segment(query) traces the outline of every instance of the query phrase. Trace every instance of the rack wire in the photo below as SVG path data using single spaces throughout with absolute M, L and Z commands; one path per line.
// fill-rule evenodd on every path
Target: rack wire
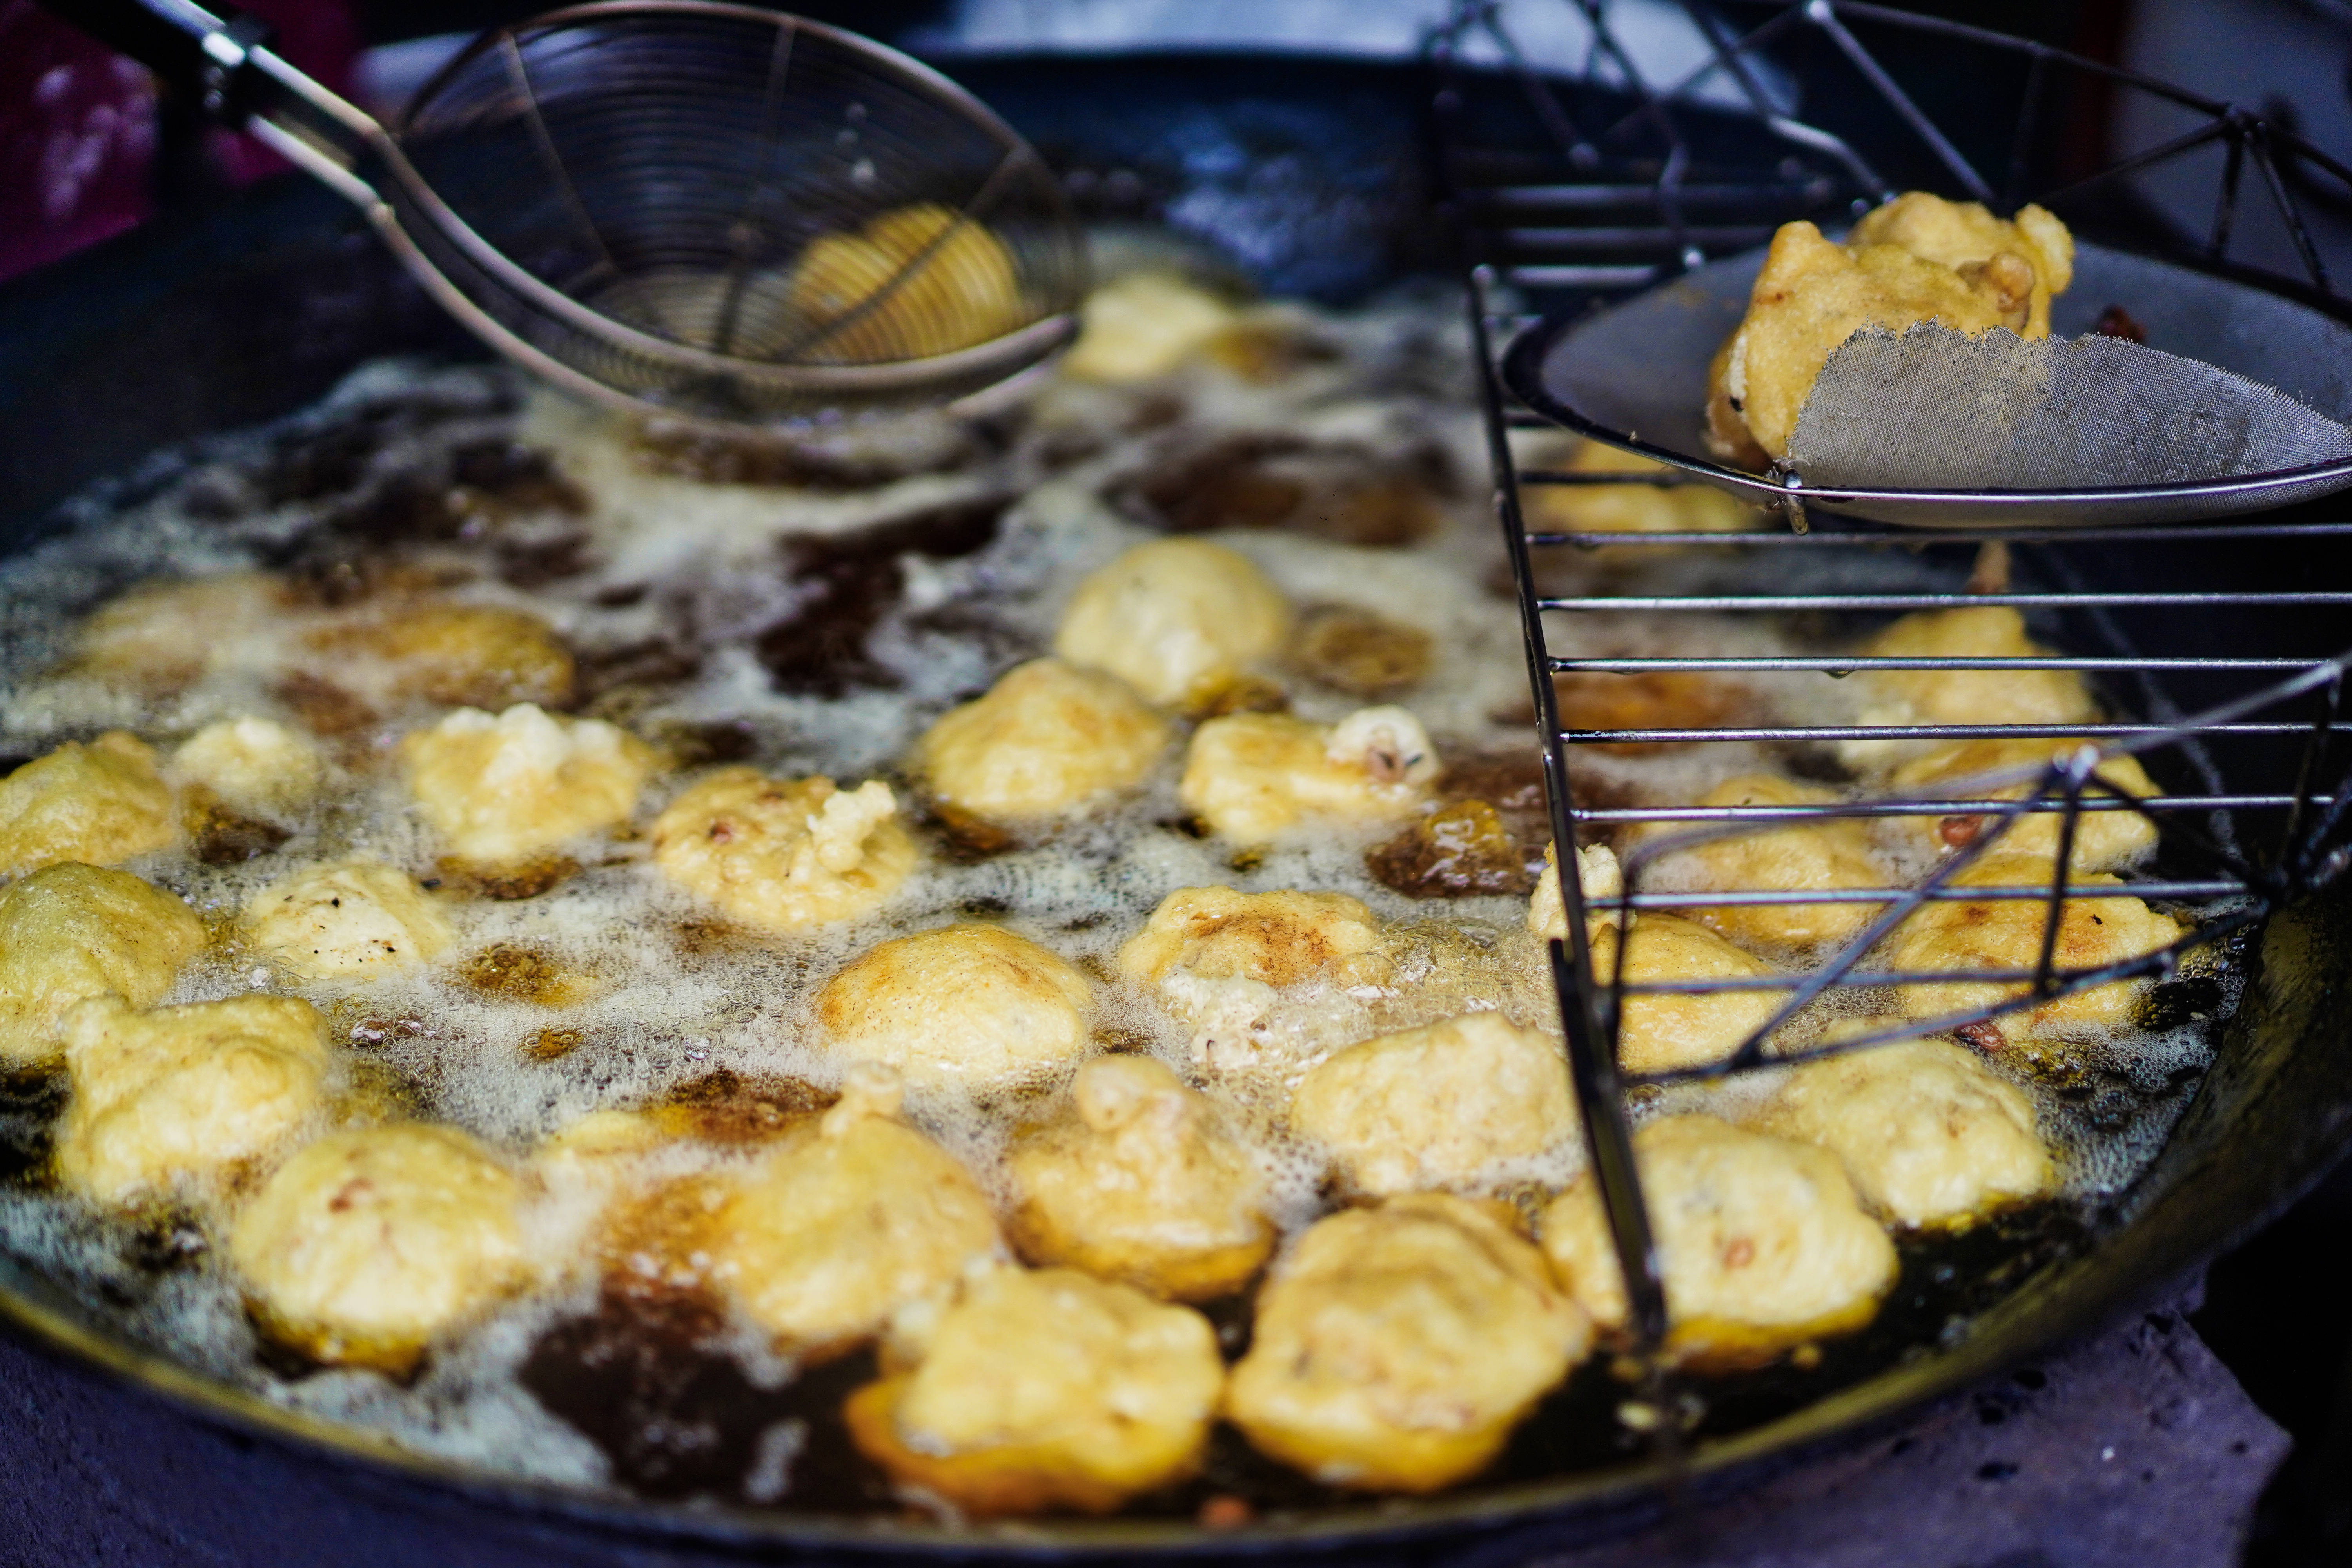
M 1896 532 L 1846 520 L 1813 526 L 1792 506 L 1776 530 L 1634 533 L 1540 526 L 1528 498 L 1580 487 L 1676 486 L 1680 475 L 1581 471 L 1524 447 L 1557 429 L 1512 398 L 1500 372 L 1510 341 L 1552 313 L 1580 310 L 1768 239 L 1780 222 L 1853 216 L 1909 185 L 2011 208 L 2038 199 L 2082 228 L 2133 226 L 2137 242 L 2349 318 L 2293 193 L 2328 181 L 2352 189 L 2352 172 L 2257 114 L 2047 46 L 1847 0 L 1683 8 L 1710 52 L 1706 65 L 1675 83 L 1645 81 L 1611 24 L 1611 0 L 1522 0 L 1574 6 L 1592 39 L 1580 79 L 1547 78 L 1517 46 L 1506 0 L 1465 0 L 1432 40 L 1440 164 L 1466 247 L 1470 313 L 1499 521 L 1512 563 L 1568 920 L 1550 958 L 1593 1170 L 1628 1289 L 1631 1332 L 1656 1378 L 1669 1316 L 1627 1116 L 1628 1090 L 1714 1079 L 1932 1034 L 1995 1041 L 2003 1016 L 2109 984 L 2162 977 L 2345 872 L 2352 854 L 2342 702 L 2352 656 L 2329 646 L 2231 656 L 2193 651 L 2244 614 L 2315 617 L 2352 608 L 2352 594 L 2298 582 L 2214 584 L 2216 560 L 2352 542 L 2352 523 L 2278 512 L 2231 523 L 2081 531 L 2031 525 Z M 1600 677 L 1796 678 L 2062 670 L 2102 682 L 2109 716 L 2074 723 L 1564 723 L 1559 680 Z M 1960 794 L 1856 789 L 1823 805 L 1607 804 L 1591 791 L 1594 748 L 1764 746 L 1790 756 L 1858 740 L 1890 743 L 2074 738 L 2045 764 L 1969 781 Z M 1636 834 L 1614 913 L 1845 903 L 1876 910 L 1860 932 L 1808 967 L 1754 977 L 1629 982 L 1622 963 L 1598 967 L 1571 847 Z M 2058 644 L 2105 650 L 2022 658 L 1872 656 L 1834 633 L 1801 654 L 1610 653 L 1584 646 L 1583 623 L 1635 613 L 1670 634 L 1725 616 L 1851 624 L 1916 612 L 1990 605 L 2067 623 Z M 1654 886 L 1665 857 L 1727 837 L 1833 818 L 1959 823 L 1951 851 L 1918 885 L 1860 889 Z M 1620 1024 L 1629 997 L 1768 990 L 1783 999 L 1727 1058 L 1698 1068 L 1635 1075 L 1620 1068 Z M 1885 939 L 1928 905 L 1954 900 L 2042 902 L 2039 960 L 2028 968 L 1930 971 L 1880 968 Z M 2001 999 L 1787 1050 L 1775 1037 L 1810 1005 L 1863 987 L 1948 984 L 2011 987 Z M 2148 92 L 2200 121 L 2162 145 L 2084 166 L 2052 154 L 2052 127 L 2118 92 Z M 2060 920 L 2071 905 L 2116 897 L 2166 904 L 2190 917 L 2178 942 L 2093 968 L 2058 963 Z M 2221 146 L 2212 224 L 2202 236 L 2155 232 L 2127 188 L 2134 173 Z M 2160 834 L 2155 870 L 2085 884 L 2070 867 L 2084 820 L 2108 811 L 2137 814 Z M 2001 100 L 1965 127 L 1940 121 L 1880 58 L 1927 43 Z M 2030 818 L 2059 819 L 2047 879 L 1995 888 L 1958 880 Z M 2294 241 L 2300 276 L 2270 273 L 2232 256 L 2249 183 L 2271 202 Z M 2111 771 L 2126 755 L 2155 763 L 2170 787 L 2152 799 L 2132 796 Z M 1814 101 L 1841 105 L 1843 128 L 1801 120 L 1772 84 L 1791 79 Z M 1745 115 L 1703 104 L 1695 90 L 1717 75 L 1736 85 Z M 2129 549 L 2158 556 L 2172 577 L 2146 583 L 2116 570 Z M 1474 45 L 1501 54 L 1512 95 L 1469 65 Z M 1991 146 L 2003 163 L 1990 177 L 1968 151 Z

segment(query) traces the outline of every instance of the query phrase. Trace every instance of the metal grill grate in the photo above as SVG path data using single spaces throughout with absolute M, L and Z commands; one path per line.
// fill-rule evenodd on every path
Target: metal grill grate
M 1629 984 L 1618 964 L 1597 968 L 1576 876 L 1561 876 L 1568 939 L 1551 944 L 1556 982 L 1595 1174 L 1629 1288 L 1632 1326 L 1654 1375 L 1668 1319 L 1625 1115 L 1627 1089 L 1714 1078 L 1934 1032 L 1979 1030 L 2007 1014 L 2122 978 L 2173 975 L 2197 951 L 2230 942 L 2352 861 L 2340 707 L 2351 655 L 2336 653 L 2351 595 L 2300 578 L 2240 584 L 2215 567 L 2255 554 L 2352 543 L 2352 524 L 2283 514 L 2231 524 L 2084 531 L 2030 527 L 1888 532 L 1849 521 L 1815 528 L 1791 505 L 1780 527 L 1744 532 L 1575 532 L 1531 525 L 1529 499 L 1559 487 L 1679 484 L 1680 476 L 1583 472 L 1524 460 L 1513 435 L 1556 429 L 1511 398 L 1499 363 L 1513 338 L 1550 313 L 1580 310 L 1767 239 L 1780 221 L 1856 213 L 1908 184 L 2010 206 L 2029 198 L 2068 208 L 2139 168 L 2218 142 L 2226 147 L 2210 233 L 2189 245 L 2209 268 L 2255 277 L 2228 258 L 2248 164 L 2293 234 L 2306 276 L 2259 281 L 2340 310 L 2290 186 L 2352 174 L 2253 115 L 2035 44 L 1836 0 L 1778 7 L 1743 36 L 1697 4 L 1687 8 L 1712 62 L 1669 88 L 1646 84 L 1612 29 L 1608 0 L 1572 0 L 1593 39 L 1582 82 L 1544 78 L 1528 64 L 1495 0 L 1468 0 L 1433 42 L 1441 157 L 1469 245 L 1471 323 L 1500 519 L 1513 566 L 1556 842 L 1585 846 L 1633 828 L 1675 828 L 1627 855 L 1619 912 L 1843 902 L 1880 909 L 1863 932 L 1809 968 L 1769 976 Z M 1564 726 L 1557 678 L 1688 676 L 1787 680 L 1970 669 L 2074 671 L 2102 683 L 2109 716 L 2096 722 Z M 1861 740 L 1909 742 L 2013 737 L 2080 738 L 2085 744 L 1955 796 L 1870 792 L 1824 805 L 1601 804 L 1591 790 L 1592 747 L 1762 745 L 1791 752 Z M 1984 605 L 2063 623 L 2057 647 L 2102 650 L 2030 658 L 1869 657 L 1822 635 L 1820 653 L 1600 655 L 1579 647 L 1582 622 L 1635 613 L 1669 634 L 1729 616 L 1854 622 Z M 1973 823 L 1920 885 L 1844 889 L 1653 886 L 1662 857 L 1726 837 L 1831 817 Z M 1866 46 L 1854 26 L 1979 50 L 2017 66 L 1999 193 Z M 1706 1067 L 1641 1076 L 1620 1071 L 1617 1026 L 1628 996 L 1768 990 L 1783 1001 L 1729 1058 Z M 1927 903 L 2037 900 L 2046 906 L 2038 963 L 2014 970 L 1894 971 L 1878 966 L 1881 940 Z M 2071 81 L 2151 93 L 2205 118 L 2197 132 L 2092 171 L 2053 166 L 2041 149 Z M 1802 1008 L 1836 991 L 1958 981 L 2016 986 L 2008 1000 L 1776 1054 L 1767 1042 Z M 2159 951 L 2092 969 L 2058 963 L 2058 917 L 2071 901 L 2127 897 L 2168 904 L 2191 919 L 2189 934 Z M 1770 90 L 1780 47 L 1810 40 L 1868 89 L 1887 150 L 1795 119 Z M 2155 868 L 2117 885 L 2083 884 L 2067 870 L 2083 821 L 2116 811 L 2136 813 L 2160 830 Z M 2058 817 L 2054 875 L 2027 886 L 1961 887 L 1953 880 L 2031 816 Z M 2302 642 L 2234 657 L 2198 650 L 2240 644 L 2248 615 L 2308 619 Z M 2168 790 L 2155 799 L 2088 794 L 2124 754 L 2158 767 Z M 1692 89 L 1717 72 L 1748 100 L 1744 117 L 1691 100 Z M 1501 75 L 1475 68 L 1475 48 L 1503 60 Z

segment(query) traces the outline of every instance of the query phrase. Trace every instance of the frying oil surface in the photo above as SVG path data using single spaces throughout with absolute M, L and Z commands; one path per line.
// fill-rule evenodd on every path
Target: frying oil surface
M 1423 634 L 1428 668 L 1400 694 L 1446 757 L 1534 778 L 1521 655 L 1450 300 L 1409 297 L 1347 317 L 1286 314 L 1297 361 L 1264 378 L 1199 365 L 1139 392 L 1060 384 L 1023 420 L 977 429 L 924 421 L 781 457 L 636 437 L 485 370 L 371 365 L 306 416 L 194 454 L 145 500 L 105 507 L 0 569 L 0 749 L 25 758 L 118 727 L 165 747 L 219 720 L 272 714 L 320 733 L 331 763 L 328 799 L 276 847 L 241 860 L 187 845 L 139 858 L 128 868 L 184 896 L 221 938 L 183 973 L 173 1004 L 262 992 L 305 996 L 327 1015 L 342 1079 L 390 1083 L 417 1114 L 462 1126 L 515 1161 L 593 1110 L 651 1106 L 714 1074 L 835 1089 L 844 1071 L 811 1026 L 814 988 L 876 942 L 968 919 L 1001 922 L 1095 977 L 1095 1039 L 1203 1078 L 1195 1029 L 1117 971 L 1113 956 L 1170 892 L 1191 886 L 1348 892 L 1400 934 L 1392 984 L 1309 992 L 1280 1003 L 1281 1059 L 1222 1089 L 1272 1189 L 1271 1215 L 1293 1232 L 1329 1207 L 1324 1159 L 1283 1131 L 1282 1102 L 1307 1069 L 1340 1045 L 1484 1007 L 1558 1033 L 1522 893 L 1407 899 L 1367 868 L 1395 826 L 1321 827 L 1249 853 L 1198 832 L 1177 796 L 1180 747 L 1130 796 L 1049 833 L 978 846 L 922 817 L 904 759 L 934 718 L 1046 647 L 1076 582 L 1213 495 L 1249 525 L 1217 530 L 1299 609 L 1347 606 Z M 125 1223 L 34 1184 L 0 1186 L 0 1245 L 139 1338 L 269 1400 L 491 1469 L 592 1486 L 615 1479 L 614 1448 L 551 1412 L 549 1346 L 593 1338 L 611 1312 L 583 1258 L 594 1203 L 556 1180 L 526 1208 L 526 1247 L 551 1282 L 433 1354 L 416 1377 L 284 1366 L 261 1348 L 219 1249 L 164 1206 Z M 453 604 L 519 609 L 548 624 L 578 660 L 573 707 L 631 729 L 668 756 L 627 826 L 549 889 L 518 900 L 472 894 L 417 818 L 393 759 L 403 734 L 433 722 L 447 704 L 375 693 L 302 630 L 373 602 L 393 578 Z M 919 867 L 878 914 L 769 938 L 726 926 L 652 866 L 645 825 L 712 763 L 742 762 L 774 775 L 887 780 L 923 835 Z M 443 961 L 365 983 L 302 982 L 226 935 L 254 893 L 304 864 L 359 855 L 426 878 L 456 932 Z M 2117 1191 L 2152 1155 L 2210 1045 L 2200 1025 L 2083 1041 L 2063 1080 L 2025 1077 L 2075 1196 Z M 302 609 L 208 626 L 203 673 L 161 695 L 108 683 L 71 664 L 81 618 L 133 583 L 271 572 Z M 828 1415 L 784 1398 L 796 1373 L 739 1323 L 688 1325 L 742 1399 L 776 1398 L 772 1423 L 725 1433 L 740 1496 L 841 1507 L 793 1482 L 803 1448 L 821 1477 Z M 1006 1140 L 1053 1105 L 1055 1079 L 1015 1090 L 913 1089 L 907 1110 L 1003 1204 Z M 1649 799 L 1685 801 L 1773 759 L 1763 747 L 1727 745 L 1591 759 L 1592 779 Z M 1560 631 L 1593 651 L 1779 653 L 1801 646 L 1768 624 L 1612 619 Z M 1790 722 L 1853 722 L 1856 699 L 1841 682 L 1777 678 L 1745 698 Z M 1299 716 L 1328 724 L 1367 700 L 1277 658 L 1266 669 Z M 1496 1189 L 1562 1186 L 1582 1163 L 1575 1140 L 1493 1173 Z M 1662 1096 L 1639 1110 L 1739 1111 L 1769 1084 Z M 618 1478 L 650 1492 L 730 1489 L 654 1473 L 625 1464 Z M 1370 468 L 1390 476 L 1369 498 L 1326 480 Z M 741 1155 L 682 1148 L 666 1156 L 678 1173 Z

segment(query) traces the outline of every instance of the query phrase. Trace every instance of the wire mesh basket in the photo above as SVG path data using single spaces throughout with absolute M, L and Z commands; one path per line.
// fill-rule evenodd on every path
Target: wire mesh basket
M 1483 410 L 1524 629 L 1559 867 L 1612 838 L 1622 850 L 1622 890 L 1594 898 L 1565 873 L 1554 975 L 1591 1161 L 1628 1291 L 1630 1330 L 1656 1376 L 1670 1318 L 1633 1150 L 1628 1098 L 1938 1033 L 1989 1050 L 2032 1032 L 2036 1016 L 2121 984 L 2178 982 L 2352 862 L 2340 700 L 2352 654 L 2338 653 L 2352 595 L 2297 574 L 2245 584 L 2225 563 L 2352 542 L 2352 523 L 2278 511 L 2244 521 L 2078 531 L 2013 515 L 1986 526 L 1885 530 L 1778 494 L 1776 515 L 1626 532 L 1578 499 L 1675 492 L 1692 479 L 1679 468 L 1569 460 L 1557 419 L 1516 396 L 1504 363 L 1513 339 L 1762 244 L 1782 221 L 1852 217 L 1904 187 L 2010 207 L 2040 199 L 2084 235 L 2152 232 L 2127 181 L 2154 163 L 2210 155 L 2215 218 L 2204 236 L 2158 235 L 2168 263 L 2251 284 L 2333 320 L 2350 320 L 2299 211 L 2296 191 L 2352 174 L 2256 115 L 2041 45 L 1844 0 L 1738 7 L 1757 25 L 1738 32 L 1718 8 L 1685 6 L 1707 58 L 1678 80 L 1646 80 L 1612 26 L 1609 0 L 1573 0 L 1591 40 L 1580 79 L 1538 72 L 1513 35 L 1514 16 L 1572 0 L 1467 0 L 1433 40 L 1441 160 L 1466 242 Z M 2033 676 L 2096 682 L 2098 710 L 2051 719 L 1896 712 L 1839 722 L 1629 715 L 1627 703 L 1582 700 L 1595 682 L 1743 684 Z M 1751 974 L 1632 979 L 1611 915 L 1831 910 L 1809 957 Z M 1913 880 L 1829 888 L 1686 873 L 1707 847 L 1843 821 L 1912 835 L 1929 869 Z M 1796 798 L 1623 800 L 1611 789 L 1610 755 L 1662 747 L 1703 759 L 1736 748 L 1822 765 Z M 1704 1064 L 1634 1072 L 1622 1059 L 1627 1008 L 1648 998 L 1761 995 L 1736 1047 Z M 1874 647 L 1864 633 L 1906 614 L 2011 611 L 2070 653 Z M 2149 94 L 2198 122 L 2158 147 L 2095 163 L 2068 162 L 2056 130 L 2126 91 Z M 2035 909 L 2017 962 L 1906 963 L 1904 933 L 1967 911 Z M 2177 916 L 2176 933 L 2093 963 L 2069 961 L 2073 929 L 2127 903 Z M 2303 266 L 2290 278 L 2232 258 L 2249 185 L 2273 205 Z M 1908 784 L 1885 760 L 1990 742 L 2012 762 Z M 2151 860 L 2117 877 L 2087 869 L 2126 821 L 2157 842 Z M 1719 628 L 1771 618 L 1804 652 L 1727 650 Z M 2291 651 L 2214 655 L 2256 628 L 2293 626 Z M 1517 93 L 1480 92 L 1473 51 L 1503 59 Z M 1594 629 L 1644 616 L 1654 634 L 1632 648 Z M 1839 1009 L 1872 1021 L 1839 1029 L 1805 1026 Z M 1882 766 L 1840 766 L 1875 746 Z M 1530 129 L 1551 153 L 1523 153 Z

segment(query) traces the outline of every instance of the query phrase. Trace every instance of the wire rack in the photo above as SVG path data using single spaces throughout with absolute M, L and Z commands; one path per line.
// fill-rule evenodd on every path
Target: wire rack
M 1629 982 L 1617 960 L 1598 968 L 1578 878 L 1562 874 L 1567 937 L 1551 944 L 1555 979 L 1594 1173 L 1628 1288 L 1630 1329 L 1655 1377 L 1669 1318 L 1627 1114 L 1627 1093 L 1938 1033 L 1997 1043 L 2002 1016 L 2116 981 L 2166 977 L 2347 868 L 2342 629 L 2352 595 L 2302 576 L 2244 583 L 2235 566 L 2258 553 L 2321 551 L 2352 539 L 2352 523 L 2278 511 L 2232 523 L 2083 531 L 2030 526 L 1888 531 L 1847 520 L 1810 528 L 1797 507 L 1753 531 L 1629 533 L 1542 527 L 1531 499 L 1566 486 L 1676 485 L 1680 476 L 1586 472 L 1524 456 L 1529 436 L 1556 428 L 1511 398 L 1499 367 L 1513 337 L 1551 314 L 1580 310 L 1767 240 L 1780 222 L 1840 221 L 1913 186 L 2011 208 L 2038 199 L 2083 232 L 2129 230 L 2133 243 L 2347 314 L 2295 197 L 2319 184 L 2352 188 L 2352 172 L 2253 113 L 2042 45 L 1846 0 L 1685 9 L 1706 60 L 1675 80 L 1645 79 L 1603 0 L 1518 0 L 1572 8 L 1591 37 L 1580 75 L 1545 75 L 1518 46 L 1509 4 L 1466 0 L 1433 38 L 1439 159 L 1468 256 L 1471 320 L 1500 521 L 1516 579 L 1556 844 L 1581 847 L 1638 833 L 1615 906 L 1620 920 L 1640 910 L 1848 903 L 1875 910 L 1858 933 L 1809 967 L 1756 977 Z M 2098 684 L 2108 717 L 2073 724 L 1565 724 L 1560 679 L 1675 676 L 1740 681 L 1989 670 L 2073 672 Z M 2044 765 L 1983 779 L 1960 795 L 1854 790 L 1822 805 L 1612 804 L 1594 784 L 1593 748 L 1762 746 L 1792 755 L 1859 741 L 1893 743 L 2037 737 L 2081 740 Z M 1944 835 L 1953 850 L 1917 885 L 1845 889 L 1655 885 L 1662 858 L 1714 840 L 1828 818 L 1914 819 Z M 1629 997 L 1761 990 L 1780 1003 L 1725 1060 L 1643 1076 L 1620 1070 L 1619 1027 Z M 1952 900 L 2042 902 L 2039 961 L 2015 969 L 1887 969 L 1884 939 L 1932 903 Z M 1859 631 L 1908 613 L 1988 605 L 2017 609 L 2068 652 L 2036 658 L 1885 657 L 1853 651 Z M 2006 987 L 2002 999 L 1788 1050 L 1774 1037 L 1806 1007 L 1864 987 L 1962 983 Z M 2061 918 L 2070 906 L 2129 897 L 2183 912 L 2188 934 L 2160 949 L 2087 969 L 2059 962 Z M 1595 653 L 1584 626 L 1625 613 L 1649 617 L 1655 647 L 1702 646 L 1701 626 L 1746 618 L 1815 626 L 1818 654 Z M 2149 93 L 2198 123 L 2158 147 L 2071 162 L 2066 135 L 2128 92 Z M 2129 176 L 2163 162 L 2202 158 L 2212 164 L 2214 218 L 2201 236 L 2164 230 L 2132 195 Z M 2084 822 L 2102 812 L 2132 812 L 2160 830 L 2151 868 L 2087 884 L 2069 869 Z M 1969 886 L 1958 879 L 2032 817 L 2059 819 L 2050 875 L 2021 886 Z M 2300 275 L 2280 276 L 2234 258 L 2252 192 L 2292 238 Z M 2283 651 L 2215 656 L 2259 625 L 2274 631 L 2297 617 L 2303 640 Z M 2166 793 L 2135 799 L 2113 774 L 2126 754 L 2155 771 Z M 1937 82 L 1969 84 L 1964 106 L 1933 103 Z

